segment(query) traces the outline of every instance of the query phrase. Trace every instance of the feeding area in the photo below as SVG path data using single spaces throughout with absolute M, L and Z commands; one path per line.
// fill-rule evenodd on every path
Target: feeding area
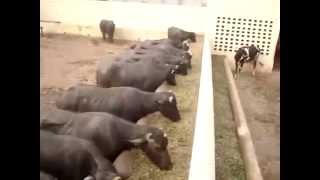
M 120 40 L 116 40 L 112 43 L 105 41 L 100 37 L 94 38 L 90 38 L 82 36 L 57 34 L 48 33 L 41 37 L 40 42 L 41 69 L 40 73 L 40 87 L 41 91 L 40 98 L 41 111 L 42 115 L 41 124 L 42 129 L 55 131 L 51 129 L 51 125 L 59 122 L 65 127 L 60 118 L 53 117 L 50 113 L 60 113 L 57 110 L 57 100 L 73 86 L 82 85 L 96 86 L 96 73 L 99 62 L 104 61 L 111 65 L 115 57 L 128 50 L 134 44 L 142 43 L 137 41 Z M 168 138 L 168 144 L 167 149 L 169 153 L 173 166 L 170 171 L 162 170 L 148 158 L 142 150 L 138 148 L 129 149 L 125 157 L 120 157 L 114 161 L 114 165 L 126 173 L 130 173 L 129 179 L 187 179 L 189 174 L 189 170 L 192 151 L 193 135 L 195 121 L 197 108 L 197 103 L 199 90 L 203 42 L 203 36 L 196 36 L 197 42 L 191 44 L 192 53 L 191 68 L 187 69 L 187 75 L 175 74 L 176 86 L 170 85 L 165 82 L 158 88 L 156 93 L 171 90 L 175 97 L 181 120 L 174 122 L 159 112 L 151 113 L 139 120 L 138 124 L 142 124 L 162 129 L 166 134 Z M 136 99 L 136 101 L 143 101 L 146 99 Z M 141 73 L 139 70 L 133 73 Z M 128 101 L 129 104 L 134 102 Z
M 119 180 L 123 179 L 136 180 L 152 179 L 185 180 L 211 179 L 228 180 L 232 179 L 263 180 L 274 180 L 280 178 L 280 158 L 279 147 L 280 117 L 279 72 L 272 72 L 279 33 L 279 2 L 275 0 L 265 0 L 257 2 L 253 0 L 236 1 L 232 0 L 207 0 L 147 1 L 131 0 L 127 1 L 77 0 L 60 1 L 56 0 L 41 0 L 40 14 L 40 179 L 78 180 Z

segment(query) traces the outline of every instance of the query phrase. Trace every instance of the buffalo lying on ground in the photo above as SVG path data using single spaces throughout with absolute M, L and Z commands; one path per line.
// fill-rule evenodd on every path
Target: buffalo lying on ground
M 51 174 L 56 177 L 60 180 L 82 180 L 86 177 L 86 180 L 93 180 L 97 170 L 97 165 L 93 157 L 83 144 L 82 144 L 80 139 L 72 137 L 57 135 L 46 131 L 40 130 L 40 169 Z
M 187 74 L 187 70 L 189 65 L 189 62 L 187 58 L 185 58 L 185 55 L 178 56 L 173 54 L 167 53 L 158 49 L 154 48 L 151 48 L 147 49 L 137 49 L 129 50 L 121 54 L 115 58 L 115 61 L 128 62 L 149 61 L 153 61 L 159 64 L 167 65 L 167 64 L 171 65 L 175 65 L 177 66 L 176 70 L 176 74 L 188 75 Z
M 170 42 L 172 41 L 168 39 L 163 39 L 161 40 L 150 40 L 144 41 L 140 43 L 131 45 L 130 48 L 131 49 L 135 50 L 136 54 L 138 52 L 143 52 L 143 54 L 148 54 L 148 51 L 157 51 L 162 53 L 166 55 L 176 56 L 176 58 L 181 58 L 187 61 L 188 68 L 191 68 L 191 64 L 192 54 L 191 49 L 190 49 L 187 51 L 174 47 Z M 186 74 L 185 72 L 182 73 Z M 184 61 L 182 60 L 181 60 L 182 62 Z M 161 58 L 164 59 L 166 58 Z
M 178 109 L 175 95 L 171 92 L 157 92 L 155 93 L 142 91 L 136 88 L 130 87 L 123 87 L 101 88 L 93 86 L 83 85 L 77 85 L 69 88 L 61 97 L 57 99 L 56 106 L 60 109 L 68 110 L 78 112 L 106 112 L 110 113 L 127 120 L 135 123 L 141 118 L 149 114 L 159 111 L 166 117 L 173 121 L 177 121 L 181 119 L 180 114 Z
M 132 49 L 136 47 L 136 46 L 138 47 L 140 46 L 142 48 L 148 46 L 158 46 L 165 45 L 166 48 L 174 48 L 178 50 L 180 50 L 187 51 L 191 49 L 189 41 L 190 41 L 189 39 L 187 40 L 182 41 L 177 47 L 174 40 L 170 39 L 158 39 L 156 40 L 147 40 L 137 43 L 139 44 L 134 44 L 129 47 Z
M 171 160 L 167 148 L 168 140 L 165 134 L 159 129 L 153 127 L 138 125 L 134 124 L 111 114 L 99 112 L 75 113 L 57 109 L 52 111 L 41 114 L 40 123 L 41 128 L 49 130 L 59 134 L 66 134 L 89 140 L 95 144 L 102 152 L 105 158 L 114 161 L 116 158 L 122 151 L 133 148 L 140 148 L 148 157 L 152 161 L 161 169 L 168 170 L 172 168 Z
M 98 86 L 107 88 L 110 87 L 115 87 L 128 86 L 137 88 L 146 91 L 150 92 L 154 92 L 162 83 L 166 81 L 170 85 L 176 85 L 176 81 L 175 76 L 176 68 L 175 66 L 158 63 L 154 61 L 141 61 L 139 59 L 134 63 L 130 63 L 123 61 L 115 61 L 110 65 L 107 60 L 102 60 L 98 63 L 96 73 L 96 81 Z M 131 60 L 135 62 L 135 59 Z
M 118 180 L 122 179 L 117 173 L 111 162 L 103 157 L 103 155 L 99 149 L 93 144 L 89 141 L 85 140 L 81 138 L 64 135 L 55 134 L 46 130 L 42 129 L 40 125 L 40 166 L 41 170 L 48 172 L 56 177 L 60 180 Z M 58 117 L 63 117 L 63 114 Z

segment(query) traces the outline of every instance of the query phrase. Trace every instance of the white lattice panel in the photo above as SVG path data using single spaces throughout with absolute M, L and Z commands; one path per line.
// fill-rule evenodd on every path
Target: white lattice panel
M 252 44 L 258 46 L 262 50 L 262 54 L 267 56 L 271 54 L 272 49 L 271 47 L 271 43 L 273 39 L 272 33 L 274 25 L 274 21 L 272 20 L 253 19 L 247 18 L 223 17 L 218 16 L 216 20 L 216 29 L 214 37 L 212 41 L 211 40 L 212 46 L 214 51 L 227 52 L 235 52 L 239 47 L 243 46 L 247 46 Z
M 258 71 L 268 72 L 272 71 L 275 49 L 280 30 L 280 0 L 240 0 L 242 1 L 234 0 L 208 0 L 209 4 L 209 10 L 208 15 L 210 18 L 210 27 L 208 27 L 207 32 L 210 36 L 210 45 L 213 54 L 226 55 L 233 68 L 233 59 L 235 52 L 239 47 L 253 44 L 262 49 L 262 54 L 259 59 L 265 65 L 258 67 Z
M 225 16 L 216 16 L 214 24 L 214 29 L 211 35 L 210 44 L 213 54 L 225 55 L 229 58 L 232 68 L 234 59 L 235 51 L 240 47 L 253 45 L 258 46 L 261 50 L 261 54 L 258 60 L 263 63 L 263 66 L 258 66 L 258 71 L 267 72 L 273 71 L 272 70 L 276 45 L 279 33 L 279 19 L 271 18 L 253 18 Z

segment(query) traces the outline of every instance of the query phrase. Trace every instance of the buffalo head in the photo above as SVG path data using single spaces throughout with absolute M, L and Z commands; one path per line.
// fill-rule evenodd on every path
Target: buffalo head
M 191 47 L 190 46 L 190 42 L 189 41 L 191 40 L 188 39 L 182 42 L 182 48 L 184 51 L 188 51 Z
M 181 117 L 179 111 L 177 107 L 177 103 L 175 95 L 171 92 L 158 92 L 160 93 L 156 93 L 156 97 L 155 97 L 157 105 L 159 110 L 164 116 L 168 118 L 172 121 L 177 121 L 181 119 Z
M 147 132 L 141 137 L 136 138 L 128 141 L 130 142 L 136 146 L 140 147 L 151 161 L 157 165 L 161 170 L 171 170 L 173 166 L 170 156 L 167 149 L 168 141 L 167 135 L 164 133 L 159 129 L 151 127 L 148 127 Z
M 191 41 L 192 42 L 196 42 L 196 36 L 194 32 L 190 32 L 189 34 L 189 38 Z
M 167 67 L 168 65 L 170 69 L 169 70 L 169 74 L 168 72 L 167 78 L 166 80 L 169 85 L 173 85 L 174 86 L 176 85 L 176 81 L 175 74 L 178 68 L 178 66 L 170 65 L 171 64 L 166 64 Z
M 187 72 L 189 62 L 187 61 L 190 61 L 184 58 L 179 62 L 179 63 L 176 73 L 179 74 L 183 75 L 187 75 L 188 74 L 188 70 Z

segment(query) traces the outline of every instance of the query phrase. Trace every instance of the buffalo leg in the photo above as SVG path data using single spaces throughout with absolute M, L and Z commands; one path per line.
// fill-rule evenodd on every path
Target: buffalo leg
M 106 40 L 106 37 L 104 32 L 102 32 L 103 41 L 104 40 Z
M 244 64 L 243 62 L 240 63 L 239 74 L 241 72 Z
M 109 37 L 109 42 L 113 43 L 113 32 L 108 35 Z
M 192 68 L 191 59 L 189 59 L 188 62 L 188 68 L 191 69 Z
M 234 78 L 237 79 L 238 71 L 239 65 L 238 61 L 235 61 L 235 67 Z
M 254 60 L 252 66 L 252 75 L 255 76 L 256 68 L 257 62 L 258 61 Z

